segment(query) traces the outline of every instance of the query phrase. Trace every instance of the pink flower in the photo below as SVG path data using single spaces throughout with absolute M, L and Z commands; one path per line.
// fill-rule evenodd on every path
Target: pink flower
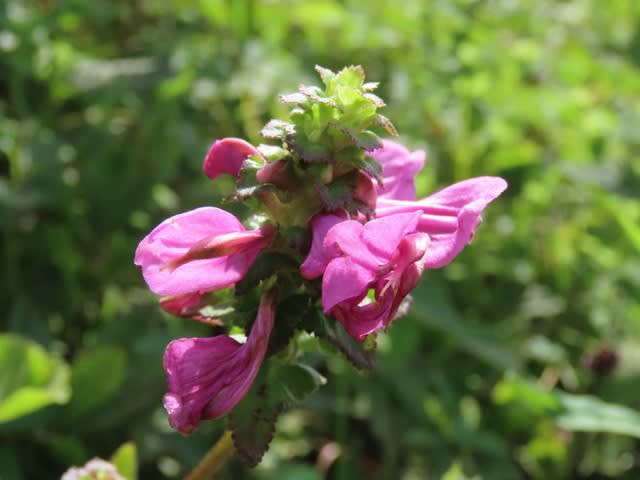
M 411 152 L 401 144 L 387 140 L 382 140 L 382 147 L 367 153 L 381 164 L 383 171 L 383 186 L 378 186 L 378 196 L 381 198 L 393 198 L 403 200 L 414 200 L 416 197 L 416 191 L 414 183 L 415 176 L 423 167 L 425 160 L 425 153 L 422 149 Z
M 175 296 L 192 295 L 185 300 L 190 305 L 196 304 L 197 298 L 193 295 L 229 287 L 242 279 L 260 252 L 270 244 L 274 234 L 273 226 L 268 225 L 256 230 L 246 230 L 239 220 L 230 213 L 215 207 L 203 207 L 171 217 L 160 224 L 139 243 L 135 255 L 135 264 L 141 266 L 143 275 L 149 287 L 154 293 L 164 296 Z
M 238 138 L 226 138 L 215 141 L 210 148 L 204 160 L 203 167 L 204 172 L 209 178 L 214 179 L 223 174 L 228 174 L 237 177 L 244 161 L 248 158 L 252 156 L 262 157 L 258 150 L 246 141 Z
M 188 434 L 195 430 L 201 420 L 218 418 L 227 414 L 241 401 L 248 392 L 256 377 L 266 353 L 275 315 L 274 299 L 272 294 L 266 294 L 261 301 L 256 319 L 248 336 L 246 343 L 242 344 L 226 335 L 204 338 L 183 338 L 172 341 L 167 347 L 164 357 L 164 365 L 167 375 L 169 392 L 164 396 L 164 406 L 168 413 L 170 425 L 183 433 Z
M 415 201 L 390 198 L 379 198 L 376 210 L 376 217 L 381 218 L 409 212 L 416 212 L 420 214 L 417 230 L 429 235 L 430 244 L 425 257 L 425 268 L 438 268 L 450 263 L 471 240 L 477 227 L 481 221 L 481 213 L 488 204 L 502 193 L 508 185 L 501 177 L 476 177 L 455 184 L 425 198 Z
M 354 220 L 344 220 L 334 215 L 318 215 L 312 220 L 313 236 L 312 246 L 307 258 L 301 267 L 302 276 L 309 279 L 322 275 L 322 301 L 324 312 L 335 316 L 355 338 L 362 340 L 367 335 L 387 326 L 393 318 L 402 300 L 415 286 L 422 272 L 422 259 L 428 246 L 428 236 L 416 231 L 420 213 L 410 213 L 390 216 L 370 221 L 364 224 Z M 371 289 L 374 298 L 368 298 Z

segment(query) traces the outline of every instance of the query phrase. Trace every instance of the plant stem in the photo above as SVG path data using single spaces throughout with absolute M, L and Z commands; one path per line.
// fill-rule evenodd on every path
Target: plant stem
M 227 430 L 214 445 L 184 480 L 211 480 L 216 472 L 221 469 L 234 452 L 234 448 L 231 431 Z

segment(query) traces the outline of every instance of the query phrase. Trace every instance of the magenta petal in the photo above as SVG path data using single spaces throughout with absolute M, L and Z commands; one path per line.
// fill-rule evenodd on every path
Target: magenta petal
M 323 244 L 328 231 L 336 224 L 342 222 L 344 218 L 331 214 L 318 214 L 312 218 L 309 225 L 312 231 L 312 244 L 307 257 L 300 267 L 301 275 L 307 279 L 313 279 L 321 276 L 330 260 L 340 252 L 327 251 Z
M 368 222 L 364 225 L 362 239 L 369 249 L 379 257 L 384 258 L 387 262 L 391 257 L 403 238 L 415 232 L 420 216 L 420 212 L 412 212 L 404 214 L 400 214 L 392 216 L 379 218 Z
M 226 385 L 233 382 L 235 373 L 243 367 L 242 363 L 243 357 L 237 354 L 242 345 L 226 335 L 221 335 L 216 337 L 206 338 L 183 338 L 172 341 L 167 347 L 164 357 L 164 367 L 167 374 L 169 391 L 164 398 L 164 406 L 168 413 L 171 426 L 185 433 L 189 433 L 197 427 L 202 416 L 202 411 L 212 398 Z
M 369 335 L 387 327 L 393 315 L 393 307 L 394 291 L 388 290 L 383 296 L 377 296 L 375 301 L 357 303 L 353 301 L 344 302 L 336 307 L 332 313 L 342 323 L 349 334 L 359 341 L 363 341 L 367 335 Z
M 430 235 L 431 242 L 425 256 L 425 267 L 430 268 L 439 268 L 451 262 L 473 238 L 476 229 L 482 219 L 480 215 L 486 206 L 507 188 L 507 183 L 500 177 L 479 177 L 460 182 L 444 189 L 428 197 L 420 203 L 426 207 L 426 212 L 432 210 L 437 211 L 438 207 L 451 207 L 458 208 L 457 219 L 457 228 L 451 232 L 443 231 L 438 227 L 439 223 L 437 219 L 422 218 L 418 229 Z
M 421 150 L 411 152 L 402 145 L 393 141 L 383 140 L 383 144 L 381 148 L 368 152 L 368 155 L 375 159 L 382 165 L 383 171 L 383 186 L 378 188 L 378 196 L 385 198 L 389 198 L 401 200 L 415 200 L 416 196 L 416 191 L 414 181 L 417 174 L 424 165 L 425 157 L 425 152 Z
M 322 302 L 325 313 L 329 313 L 333 307 L 343 301 L 355 299 L 359 300 L 367 294 L 369 286 L 376 277 L 376 272 L 359 265 L 347 257 L 341 257 L 333 260 L 329 263 L 323 275 L 322 292 Z
M 254 246 L 248 246 L 245 250 L 231 255 L 190 261 L 175 268 L 171 266 L 190 251 L 191 247 L 206 238 L 237 232 L 245 232 L 244 226 L 231 214 L 215 207 L 204 207 L 171 217 L 163 222 L 139 243 L 135 256 L 135 264 L 141 266 L 143 275 L 150 289 L 158 295 L 169 296 L 181 295 L 189 293 L 211 291 L 232 285 L 242 278 L 263 246 L 258 240 Z
M 185 338 L 172 341 L 165 350 L 164 365 L 167 375 L 169 392 L 164 396 L 164 406 L 168 413 L 171 426 L 185 433 L 191 433 L 198 425 L 200 420 L 216 418 L 226 414 L 237 405 L 248 392 L 258 372 L 266 352 L 274 320 L 274 306 L 272 296 L 266 295 L 261 302 L 256 320 L 245 344 L 241 344 L 225 335 L 208 338 Z
M 237 177 L 243 163 L 249 156 L 260 155 L 257 149 L 247 142 L 238 138 L 225 138 L 220 140 L 215 141 L 210 148 L 204 160 L 203 167 L 204 172 L 209 178 L 214 179 L 222 174 L 228 174 Z
M 175 296 L 164 297 L 160 299 L 160 306 L 166 311 L 177 316 L 191 316 L 201 304 L 202 298 L 202 293 L 197 292 L 196 292 Z

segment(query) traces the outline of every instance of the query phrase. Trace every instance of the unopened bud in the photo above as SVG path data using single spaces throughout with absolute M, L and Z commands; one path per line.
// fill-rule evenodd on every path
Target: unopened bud
M 209 150 L 204 160 L 203 167 L 204 172 L 209 178 L 214 179 L 222 174 L 228 174 L 238 178 L 241 167 L 244 161 L 251 156 L 255 156 L 262 159 L 262 155 L 255 147 L 244 140 L 237 138 L 226 138 L 215 141 Z

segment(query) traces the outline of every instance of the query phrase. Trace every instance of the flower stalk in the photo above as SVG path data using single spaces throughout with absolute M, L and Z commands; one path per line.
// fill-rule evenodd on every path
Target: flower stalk
M 226 463 L 230 459 L 234 452 L 234 448 L 232 436 L 232 432 L 227 429 L 223 434 L 185 479 L 186 480 L 212 480 L 214 476 Z

